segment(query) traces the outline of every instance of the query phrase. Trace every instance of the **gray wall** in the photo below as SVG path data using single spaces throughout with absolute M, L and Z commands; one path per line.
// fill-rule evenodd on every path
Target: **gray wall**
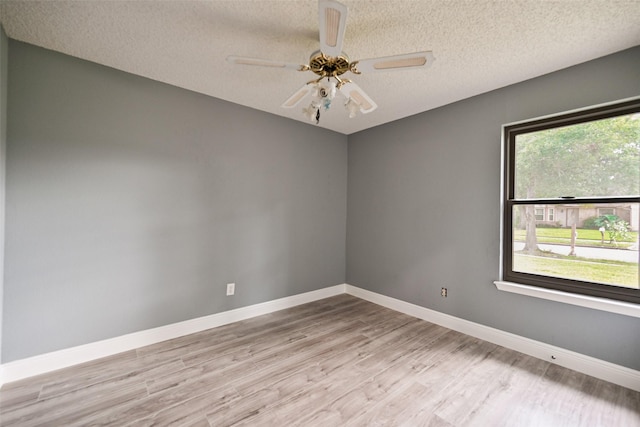
M 9 44 L 8 140 L 6 209 L 6 263 L 2 361 L 6 362 L 244 306 L 344 283 L 347 171 L 347 140 L 346 136 L 218 100 L 11 40 Z M 236 296 L 225 297 L 226 282 L 236 282 Z
M 336 284 L 348 283 L 446 313 L 640 370 L 640 319 L 601 312 L 497 291 L 492 283 L 499 275 L 500 125 L 515 121 L 640 94 L 640 47 L 346 137 L 10 40 L 8 98 L 7 137 L 6 242 L 2 363 Z M 237 282 L 237 295 L 229 299 L 223 295 L 226 282 Z M 0 45 L 0 64 L 6 68 L 6 39 Z M 449 287 L 448 299 L 438 297 L 441 286 Z M 0 82 L 6 78 L 5 68 L 0 68 Z
M 349 136 L 349 182 L 347 258 L 347 283 L 435 310 L 632 368 L 640 371 L 640 319 L 619 315 L 498 291 L 493 284 L 499 273 L 501 124 L 640 95 L 640 46 L 630 50 L 508 87 L 402 120 Z M 441 286 L 449 289 L 449 298 L 439 296 Z
M 7 133 L 6 128 L 7 106 L 8 40 L 1 26 L 0 27 L 0 355 L 2 350 L 3 300 L 4 276 L 4 257 L 5 223 L 5 176 L 6 164 L 6 139 Z

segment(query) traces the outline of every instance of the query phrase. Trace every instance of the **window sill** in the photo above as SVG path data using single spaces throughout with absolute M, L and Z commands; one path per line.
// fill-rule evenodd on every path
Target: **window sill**
M 593 297 L 554 290 L 525 285 L 510 282 L 500 281 L 495 281 L 494 284 L 499 290 L 559 302 L 625 315 L 640 318 L 640 305 L 627 302 L 613 300 L 609 299 Z

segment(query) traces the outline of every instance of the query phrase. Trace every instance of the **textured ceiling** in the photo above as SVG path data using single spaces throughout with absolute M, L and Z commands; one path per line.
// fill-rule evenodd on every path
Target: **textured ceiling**
M 353 60 L 426 50 L 432 50 L 436 60 L 431 68 L 354 76 L 347 73 L 379 106 L 374 112 L 351 119 L 339 104 L 323 114 L 319 126 L 348 134 L 441 106 L 462 99 L 596 58 L 640 44 L 640 0 L 511 0 L 497 1 L 475 0 L 432 0 L 400 1 L 340 0 L 349 10 L 343 51 Z M 276 1 L 257 0 L 199 1 L 2 1 L 0 5 L 0 19 L 9 37 L 204 94 L 307 123 L 299 108 L 289 110 L 279 107 L 286 99 L 314 76 L 309 72 L 235 65 L 224 60 L 229 55 L 257 57 L 307 64 L 310 53 L 318 49 L 318 6 L 316 0 Z

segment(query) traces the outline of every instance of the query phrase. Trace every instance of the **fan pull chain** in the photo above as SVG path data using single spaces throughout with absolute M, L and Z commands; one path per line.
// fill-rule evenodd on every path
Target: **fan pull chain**
M 319 108 L 316 112 L 316 124 L 319 124 L 320 114 L 320 110 Z

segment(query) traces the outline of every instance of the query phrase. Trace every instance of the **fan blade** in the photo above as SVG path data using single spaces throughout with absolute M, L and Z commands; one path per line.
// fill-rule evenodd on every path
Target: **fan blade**
M 409 68 L 430 67 L 432 63 L 435 59 L 431 51 L 423 51 L 425 52 L 420 52 L 383 57 L 360 60 L 356 62 L 356 70 L 363 73 L 387 71 L 394 70 L 400 70 Z
M 346 26 L 347 10 L 346 6 L 334 0 L 319 0 L 319 20 L 320 48 L 321 52 L 330 57 L 336 57 L 342 54 L 342 48 Z
M 353 82 L 349 82 L 341 86 L 340 91 L 344 96 L 353 101 L 359 106 L 361 113 L 365 114 L 369 113 L 373 111 L 377 108 L 377 104 L 357 85 Z
M 286 101 L 282 105 L 283 108 L 293 108 L 297 105 L 313 91 L 312 85 L 307 84 L 301 88 L 297 91 Z
M 288 63 L 277 61 L 256 58 L 233 56 L 228 56 L 227 61 L 234 64 L 245 65 L 260 66 L 264 67 L 281 68 L 298 70 L 302 70 L 304 66 L 298 64 Z

